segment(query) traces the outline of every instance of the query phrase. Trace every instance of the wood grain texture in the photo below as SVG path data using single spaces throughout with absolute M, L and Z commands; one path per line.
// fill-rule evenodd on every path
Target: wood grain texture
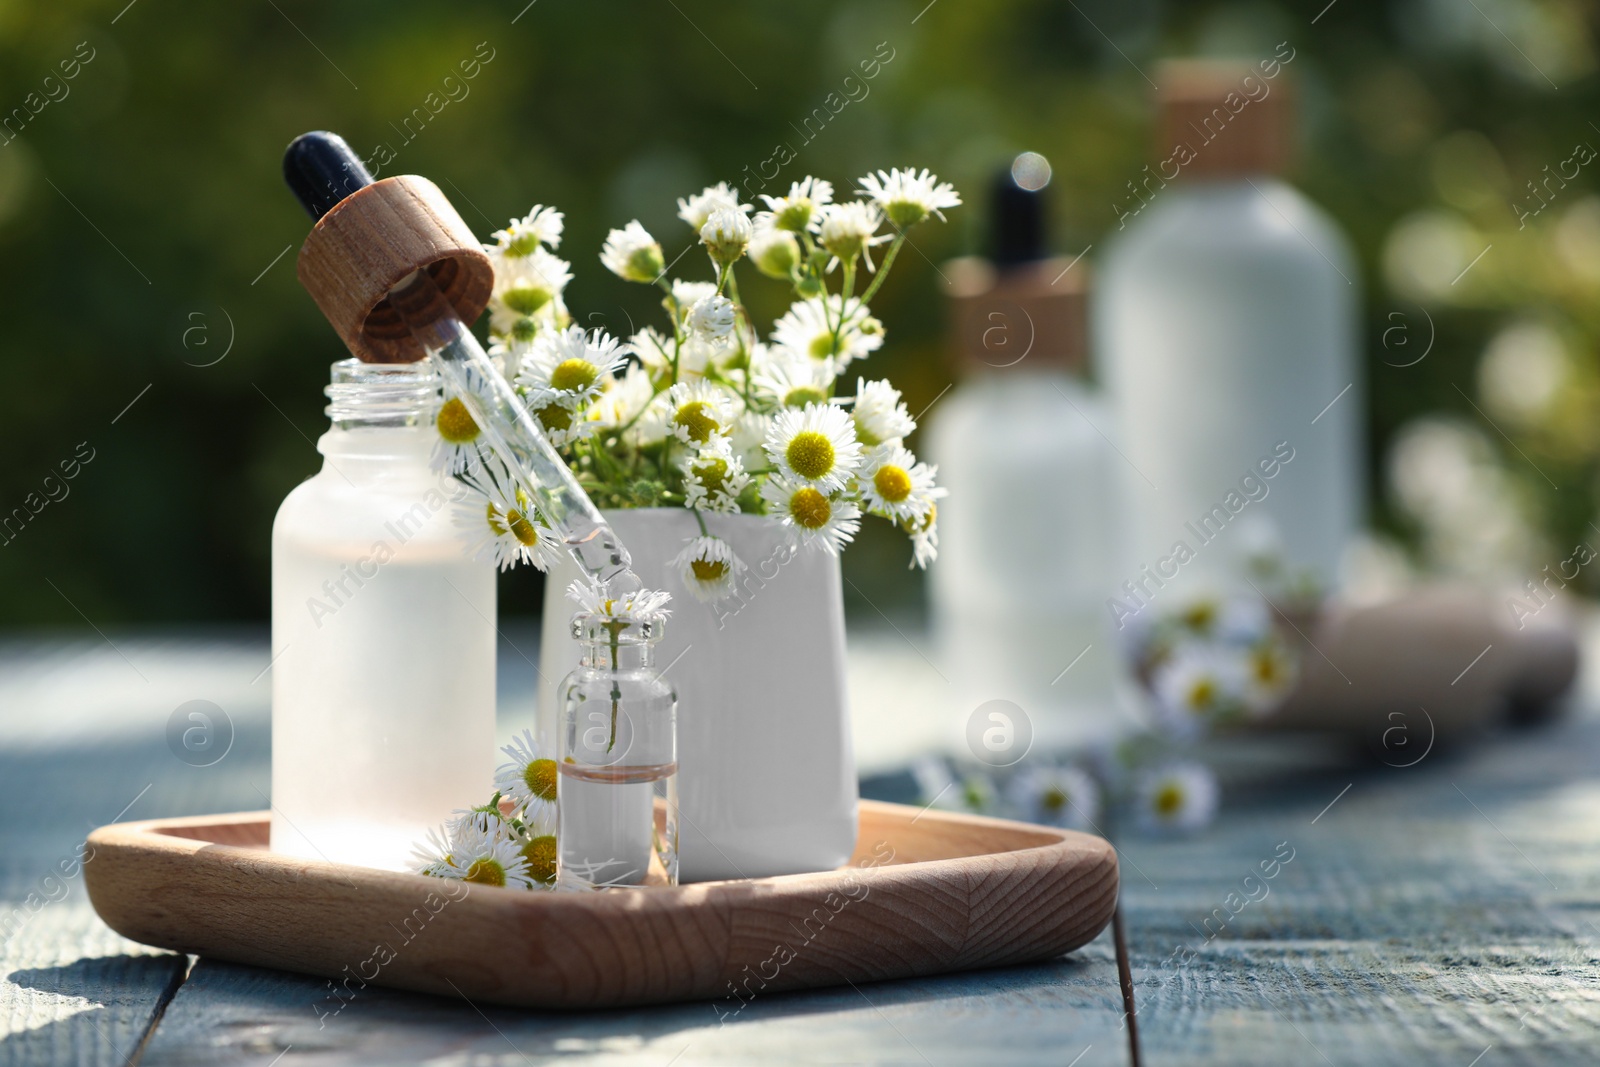
M 406 175 L 380 180 L 341 201 L 316 224 L 300 251 L 297 276 L 354 355 L 367 362 L 416 362 L 426 355 L 387 298 L 390 290 L 411 272 L 427 268 L 444 296 L 464 322 L 471 326 L 486 306 L 495 280 L 490 262 L 468 226 L 434 183 L 418 176 Z
M 1116 860 L 1106 841 L 1075 832 L 871 802 L 862 805 L 859 852 L 841 871 L 633 892 L 537 894 L 294 859 L 266 851 L 266 813 L 124 824 L 102 828 L 89 837 L 97 858 L 85 874 L 91 900 L 108 925 L 136 941 L 190 953 L 311 973 L 358 987 L 370 983 L 522 1006 L 591 1008 L 730 996 L 745 998 L 786 990 L 1030 962 L 1057 957 L 1095 938 L 1109 920 L 1117 892 Z

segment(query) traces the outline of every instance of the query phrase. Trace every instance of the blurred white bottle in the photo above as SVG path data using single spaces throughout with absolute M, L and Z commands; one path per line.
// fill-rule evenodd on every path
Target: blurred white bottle
M 1288 161 L 1293 119 L 1286 67 L 1294 52 L 1286 45 L 1254 66 L 1191 62 L 1165 64 L 1160 75 L 1159 161 L 1137 175 L 1117 210 L 1122 226 L 1106 256 L 1095 308 L 1096 354 L 1115 405 L 1128 463 L 1121 470 L 1128 522 L 1118 597 L 1126 609 L 1171 602 L 1187 590 L 1237 581 L 1247 556 L 1275 542 L 1289 567 L 1330 586 L 1361 518 L 1363 471 L 1361 431 L 1364 395 L 1357 355 L 1357 272 L 1347 242 L 1329 216 L 1275 176 Z
M 367 364 L 350 359 L 334 365 L 327 412 L 334 424 L 316 445 L 325 458 L 322 471 L 293 490 L 281 505 L 273 528 L 272 719 L 271 847 L 300 857 L 392 869 L 408 869 L 411 849 L 456 809 L 483 802 L 492 784 L 495 731 L 495 577 L 492 563 L 470 560 L 451 515 L 455 481 L 428 469 L 440 380 L 428 364 Z
M 1120 727 L 1114 692 L 1119 666 L 1105 607 L 1116 566 L 1113 426 L 1099 393 L 1086 380 L 1086 262 L 1045 258 L 1042 190 L 1051 173 L 1043 157 L 1026 152 L 995 185 L 992 259 L 967 258 L 944 267 L 952 289 L 952 328 L 962 378 L 930 413 L 927 450 L 950 494 L 939 507 L 940 556 L 930 573 L 935 634 L 964 726 L 967 714 L 989 699 L 1012 700 L 1029 716 L 1035 746 L 1058 747 L 1106 740 Z

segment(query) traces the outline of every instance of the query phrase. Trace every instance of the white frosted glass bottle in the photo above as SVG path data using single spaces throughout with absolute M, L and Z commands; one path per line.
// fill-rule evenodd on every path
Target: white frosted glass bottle
M 455 809 L 481 802 L 493 780 L 495 730 L 495 583 L 492 563 L 471 560 L 450 512 L 455 481 L 428 468 L 440 382 L 428 364 L 367 364 L 350 359 L 334 365 L 327 412 L 334 424 L 316 445 L 325 458 L 322 471 L 293 490 L 281 505 L 273 528 L 272 739 L 271 848 L 306 858 L 392 869 L 409 869 L 411 848 Z
M 1104 607 L 1117 565 L 1114 426 L 1099 392 L 1083 377 L 1087 358 L 1084 318 L 1087 266 L 1043 257 L 1043 215 L 1037 192 L 1042 156 L 1021 156 L 1012 172 L 1034 177 L 1031 190 L 1005 175 L 995 189 L 995 260 L 958 259 L 943 270 L 951 281 L 954 338 L 963 380 L 930 413 L 925 447 L 950 495 L 939 507 L 940 557 L 930 572 L 934 634 L 964 729 L 968 713 L 988 700 L 1009 699 L 1027 713 L 1035 746 L 1057 749 L 1110 740 L 1124 723 L 1115 694 L 1121 662 Z
M 1191 590 L 1237 580 L 1246 557 L 1270 539 L 1290 567 L 1330 587 L 1361 516 L 1363 390 L 1356 352 L 1357 274 L 1350 249 L 1331 218 L 1274 175 L 1287 156 L 1287 86 L 1248 68 L 1173 63 L 1163 71 L 1161 173 L 1119 211 L 1126 227 L 1105 256 L 1095 309 L 1096 352 L 1114 401 L 1128 463 L 1122 471 L 1128 522 L 1118 599 L 1133 612 Z

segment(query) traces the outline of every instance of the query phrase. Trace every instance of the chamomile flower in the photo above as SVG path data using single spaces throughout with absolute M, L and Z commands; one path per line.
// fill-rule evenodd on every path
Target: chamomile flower
M 675 322 L 685 324 L 690 309 L 703 300 L 717 294 L 717 287 L 714 283 L 673 279 L 671 287 L 670 295 L 663 299 L 663 305 Z
M 1220 639 L 1236 644 L 1253 644 L 1267 639 L 1272 633 L 1272 621 L 1267 602 L 1256 596 L 1249 595 L 1230 598 L 1224 602 L 1218 615 L 1216 628 Z
M 477 449 L 481 434 L 481 429 L 461 397 L 448 397 L 435 415 L 435 428 L 438 435 L 430 459 L 430 467 L 437 471 L 447 471 L 453 474 L 463 471 L 477 461 Z
M 627 344 L 645 368 L 654 374 L 669 370 L 673 360 L 674 341 L 662 334 L 653 327 L 648 326 L 633 335 Z
M 542 333 L 535 339 L 517 381 L 530 406 L 540 408 L 553 404 L 574 410 L 594 400 L 603 392 L 615 372 L 623 367 L 627 350 L 601 329 L 588 333 L 575 324 L 563 331 Z
M 772 224 L 772 216 L 764 213 L 757 218 L 748 249 L 748 255 L 751 261 L 764 275 L 781 280 L 791 278 L 801 261 L 801 252 L 799 244 L 793 234 Z
M 775 344 L 802 357 L 828 362 L 835 375 L 853 360 L 864 358 L 883 344 L 883 325 L 872 317 L 865 306 L 856 300 L 840 322 L 843 300 L 840 293 L 796 302 L 773 324 L 772 339 Z
M 678 200 L 678 216 L 683 220 L 698 234 L 716 210 L 730 210 L 747 214 L 752 209 L 752 205 L 739 203 L 738 190 L 730 187 L 723 181 L 716 185 L 705 188 L 700 194 Z
M 1208 825 L 1217 811 L 1220 789 L 1212 772 L 1202 764 L 1181 761 L 1167 764 L 1142 772 L 1136 776 L 1134 787 L 1136 823 L 1146 832 L 1174 833 L 1192 832 Z
M 500 750 L 508 757 L 508 761 L 499 765 L 495 773 L 495 786 L 501 796 L 512 803 L 514 813 L 525 811 L 532 814 L 548 811 L 554 813 L 557 796 L 557 765 L 554 759 L 545 755 L 529 730 L 525 730 Z
M 785 477 L 799 484 L 811 485 L 825 494 L 841 490 L 860 465 L 862 454 L 849 416 L 836 405 L 811 403 L 801 410 L 786 409 L 774 414 L 764 446 L 772 465 Z
M 596 424 L 586 419 L 564 403 L 552 399 L 540 404 L 529 404 L 529 410 L 552 445 L 559 448 L 587 438 L 596 429 Z
M 826 404 L 831 394 L 834 378 L 828 363 L 797 357 L 783 349 L 778 349 L 779 355 L 766 361 L 761 370 L 754 375 L 751 383 L 754 389 L 781 407 L 802 408 L 809 404 Z
M 714 294 L 698 301 L 690 307 L 685 320 L 689 330 L 697 337 L 708 342 L 719 343 L 729 338 L 733 331 L 736 318 L 734 305 L 728 298 Z
M 774 474 L 764 483 L 761 494 L 768 506 L 768 514 L 778 517 L 790 529 L 801 546 L 816 546 L 836 556 L 859 530 L 860 508 L 848 499 L 830 497 L 815 486 L 804 482 L 792 482 L 780 475 Z
M 530 808 L 524 820 L 521 832 L 514 837 L 517 850 L 527 867 L 527 876 L 533 884 L 530 888 L 550 890 L 556 888 L 558 873 L 557 815 L 555 806 Z
M 703 536 L 688 540 L 684 549 L 673 559 L 673 566 L 684 586 L 695 598 L 703 603 L 715 602 L 735 594 L 738 578 L 746 568 L 727 542 L 717 537 Z
M 769 416 L 754 411 L 744 411 L 735 422 L 730 435 L 731 453 L 741 464 L 745 470 L 758 470 L 766 466 L 766 458 L 763 446 L 771 421 Z
M 826 269 L 831 270 L 836 263 L 852 265 L 858 256 L 863 257 L 870 272 L 875 270 L 869 249 L 892 238 L 889 234 L 876 235 L 884 215 L 874 204 L 858 201 L 848 201 L 821 209 L 820 243 L 833 256 Z
M 1100 804 L 1100 792 L 1095 780 L 1079 768 L 1039 766 L 1024 769 L 1008 784 L 1008 797 L 1029 821 L 1079 830 L 1092 829 L 1098 816 Z
M 940 181 L 925 168 L 920 173 L 910 167 L 886 172 L 882 170 L 859 179 L 859 191 L 885 213 L 897 228 L 903 230 L 922 221 L 930 214 L 937 215 L 941 221 L 946 221 L 941 209 L 959 206 L 962 200 L 950 183 Z
M 490 299 L 491 330 L 495 335 L 530 341 L 541 320 L 552 323 L 556 321 L 560 298 L 571 279 L 570 264 L 536 245 L 528 255 L 515 258 L 503 256 L 494 259 L 495 280 Z
M 415 846 L 412 853 L 412 865 L 416 873 L 432 877 L 446 877 L 446 872 L 451 869 L 451 836 L 450 831 L 432 827 L 423 842 Z
M 728 208 L 720 208 L 713 211 L 699 231 L 699 237 L 713 261 L 720 266 L 726 267 L 744 255 L 753 235 L 753 229 L 750 219 L 744 211 Z
M 452 835 L 448 843 L 448 851 L 434 869 L 435 876 L 482 885 L 531 889 L 535 887 L 527 866 L 509 827 L 501 824 L 482 831 L 472 828 L 463 828 L 463 832 Z
M 686 444 L 703 446 L 712 442 L 714 438 L 726 436 L 737 414 L 734 395 L 719 387 L 702 381 L 679 382 L 668 391 L 665 409 L 668 432 Z
M 665 271 L 664 258 L 661 246 L 638 220 L 632 220 L 623 229 L 612 229 L 605 240 L 600 257 L 603 265 L 623 280 L 651 284 Z
M 937 517 L 937 506 L 934 505 L 923 520 L 901 524 L 909 535 L 913 546 L 913 560 L 907 569 L 916 568 L 925 569 L 936 560 L 938 552 Z
M 1243 694 L 1243 683 L 1237 655 L 1229 650 L 1205 643 L 1187 643 L 1179 646 L 1168 659 L 1156 668 L 1152 680 L 1158 718 L 1162 726 L 1175 737 L 1191 741 L 1203 734 L 1210 725 L 1239 709 Z
M 667 606 L 671 598 L 668 592 L 645 589 L 615 594 L 603 584 L 574 580 L 568 587 L 566 595 L 582 612 L 590 615 L 641 620 L 647 618 L 665 618 L 671 614 Z
M 648 371 L 636 364 L 629 364 L 620 378 L 612 377 L 606 384 L 604 389 L 582 414 L 585 421 L 597 429 L 613 429 L 627 425 L 643 412 L 654 396 L 654 387 Z
M 868 511 L 897 522 L 918 523 L 930 513 L 936 501 L 948 492 L 935 485 L 936 469 L 918 461 L 910 451 L 897 443 L 877 446 L 865 456 L 858 478 L 861 497 Z
M 1289 693 L 1298 677 L 1298 660 L 1285 643 L 1273 636 L 1254 644 L 1245 655 L 1244 684 L 1243 700 L 1246 710 L 1253 716 L 1265 715 L 1275 709 Z
M 828 181 L 809 176 L 792 184 L 788 194 L 779 198 L 762 194 L 761 198 L 769 206 L 772 226 L 776 229 L 796 233 L 808 230 L 815 232 L 820 226 L 820 209 L 832 203 L 833 197 L 833 187 Z
M 917 428 L 898 391 L 886 380 L 868 381 L 858 378 L 858 385 L 852 411 L 859 440 L 869 446 L 897 442 L 911 434 Z
M 730 440 L 725 437 L 717 437 L 683 461 L 685 506 L 692 509 L 735 514 L 740 510 L 738 499 L 751 480 L 742 462 L 734 455 Z
M 551 206 L 535 205 L 526 216 L 520 219 L 513 218 L 505 229 L 493 232 L 496 244 L 485 248 L 509 258 L 529 257 L 541 244 L 553 248 L 559 247 L 564 227 L 564 214 Z
M 520 563 L 530 563 L 543 572 L 563 557 L 564 544 L 533 510 L 522 490 L 518 488 L 511 493 L 504 493 L 496 486 L 488 493 L 476 488 L 467 488 L 453 508 L 453 522 L 472 541 L 469 550 L 474 558 L 494 562 L 502 572 Z

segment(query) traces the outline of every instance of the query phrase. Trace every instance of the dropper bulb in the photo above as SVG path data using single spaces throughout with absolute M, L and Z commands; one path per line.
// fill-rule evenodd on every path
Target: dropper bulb
M 991 240 L 991 259 L 998 267 L 1014 267 L 1046 258 L 1047 221 L 1043 191 L 1050 179 L 1050 167 L 1044 157 L 1036 153 L 1026 152 L 1018 156 L 1011 166 L 996 175 L 992 189 Z
M 286 149 L 283 162 L 284 177 L 290 189 L 315 222 L 351 194 L 375 181 L 357 155 L 339 135 L 325 131 L 312 131 L 297 137 Z

